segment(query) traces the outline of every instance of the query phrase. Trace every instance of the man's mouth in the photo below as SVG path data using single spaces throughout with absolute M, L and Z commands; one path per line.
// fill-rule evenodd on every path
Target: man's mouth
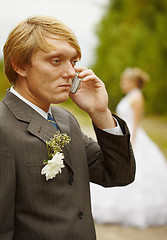
M 63 84 L 58 87 L 69 90 L 71 87 L 71 85 L 69 84 Z

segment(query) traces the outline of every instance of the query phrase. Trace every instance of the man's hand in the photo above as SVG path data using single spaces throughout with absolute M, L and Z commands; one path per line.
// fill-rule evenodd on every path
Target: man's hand
M 78 90 L 75 94 L 70 93 L 70 97 L 78 106 L 80 108 L 88 113 L 92 119 L 92 120 L 97 127 L 105 129 L 106 128 L 112 128 L 116 126 L 115 122 L 109 109 L 108 108 L 108 95 L 104 84 L 94 73 L 91 69 L 88 69 L 84 67 L 76 67 L 75 69 L 78 74 L 79 72 L 78 77 L 82 79 L 82 81 Z

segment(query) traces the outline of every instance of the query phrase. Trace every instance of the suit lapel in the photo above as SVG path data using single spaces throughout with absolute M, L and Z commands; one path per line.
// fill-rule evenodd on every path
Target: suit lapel
M 28 124 L 27 131 L 29 132 L 40 139 L 45 142 L 53 138 L 54 135 L 57 131 L 57 129 L 50 123 L 37 112 L 24 102 L 8 90 L 3 101 L 13 113 L 18 120 L 20 121 L 27 122 Z M 58 109 L 54 110 L 52 110 L 55 118 L 58 124 L 60 131 L 60 132 L 65 133 L 70 136 L 70 129 L 68 125 L 66 124 L 67 120 L 60 112 L 58 107 Z M 68 166 L 72 169 L 72 164 L 70 156 L 70 150 L 68 145 L 67 145 L 63 148 L 63 152 L 65 156 L 65 159 L 64 159 Z
M 54 135 L 57 131 L 57 129 L 44 118 L 39 114 L 35 111 L 34 111 L 31 119 L 27 129 L 30 133 L 36 136 L 41 139 L 41 140 L 45 142 L 49 140 L 51 137 L 52 139 Z

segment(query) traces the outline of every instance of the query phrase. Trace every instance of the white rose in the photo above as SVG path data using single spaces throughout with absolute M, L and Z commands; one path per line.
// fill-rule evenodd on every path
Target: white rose
M 46 179 L 46 180 L 53 179 L 56 175 L 57 174 L 60 172 L 61 174 L 61 168 L 64 168 L 65 167 L 63 163 L 64 156 L 63 153 L 61 153 L 57 152 L 50 161 L 49 159 L 47 163 L 43 168 L 42 167 L 41 174 L 44 175 L 45 173 Z

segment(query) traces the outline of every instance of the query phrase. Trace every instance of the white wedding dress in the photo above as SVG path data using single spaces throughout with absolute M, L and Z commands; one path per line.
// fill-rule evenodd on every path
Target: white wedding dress
M 91 189 L 92 209 L 93 216 L 96 223 L 107 223 L 120 224 L 128 226 L 132 226 L 141 228 L 145 228 L 152 225 L 161 225 L 167 223 L 167 166 L 166 159 L 157 146 L 147 135 L 143 129 L 140 126 L 137 131 L 134 147 L 134 152 L 136 160 L 136 174 L 135 181 L 130 185 L 123 187 L 104 188 L 98 185 L 91 183 L 90 185 Z M 133 125 L 133 111 L 129 103 L 129 98 L 136 94 L 139 89 L 134 89 L 121 100 L 116 109 L 118 115 L 126 121 L 131 132 Z

